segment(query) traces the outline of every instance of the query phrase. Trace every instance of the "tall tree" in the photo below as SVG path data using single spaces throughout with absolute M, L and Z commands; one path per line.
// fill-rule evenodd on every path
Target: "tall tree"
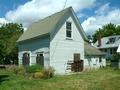
M 108 24 L 107 24 L 103 26 L 101 27 L 103 28 L 99 28 L 95 33 L 93 36 L 93 42 L 95 43 L 98 39 L 99 35 L 101 35 L 101 37 L 105 37 L 115 35 L 120 35 L 120 25 L 117 25 L 110 23 Z
M 22 24 L 12 23 L 6 23 L 8 24 L 3 24 L 0 28 L 0 63 L 3 63 L 1 64 L 6 63 L 6 64 L 11 62 L 9 61 L 12 60 L 14 61 L 17 60 L 17 46 L 16 42 L 17 40 L 23 32 L 23 28 Z

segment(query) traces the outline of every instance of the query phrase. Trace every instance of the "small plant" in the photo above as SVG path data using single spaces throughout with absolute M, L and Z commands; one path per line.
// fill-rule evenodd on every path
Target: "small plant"
M 15 74 L 20 74 L 21 75 L 25 73 L 25 70 L 23 66 L 21 66 L 11 65 L 7 67 L 7 70 L 14 73 Z
M 44 78 L 50 78 L 54 76 L 54 72 L 55 72 L 54 68 L 50 66 L 50 68 L 49 66 L 46 70 L 45 68 L 43 72 L 44 72 Z
M 43 69 L 42 66 L 36 64 L 34 65 L 33 65 L 26 67 L 26 72 L 29 73 L 34 73 L 40 71 L 44 70 Z

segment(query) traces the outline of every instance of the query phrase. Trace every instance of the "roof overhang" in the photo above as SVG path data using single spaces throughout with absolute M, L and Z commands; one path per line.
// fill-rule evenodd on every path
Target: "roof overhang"
M 20 40 L 22 41 L 17 40 L 17 44 L 18 43 L 26 41 L 33 40 L 38 38 L 42 38 L 50 35 L 50 33 L 47 33 L 45 34 L 31 38 L 24 40 Z

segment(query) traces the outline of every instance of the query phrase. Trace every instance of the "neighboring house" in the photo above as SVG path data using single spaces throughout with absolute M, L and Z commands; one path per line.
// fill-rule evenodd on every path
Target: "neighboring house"
M 118 35 L 114 36 L 104 37 L 98 40 L 94 45 L 95 47 L 104 52 L 106 52 L 106 57 L 107 59 L 111 58 L 113 54 L 115 54 L 117 50 L 120 43 L 120 35 Z
M 77 71 L 75 68 L 79 67 L 81 71 L 86 69 L 85 68 L 90 68 L 90 65 L 88 65 L 88 58 L 91 59 L 96 59 L 100 58 L 101 60 L 104 55 L 100 53 L 97 56 L 97 53 L 94 53 L 92 55 L 88 55 L 91 53 L 86 53 L 84 53 L 89 51 L 85 49 L 83 48 L 87 47 L 89 48 L 90 47 L 89 44 L 86 46 L 84 41 L 86 41 L 88 40 L 80 24 L 78 19 L 75 14 L 75 13 L 71 7 L 66 9 L 52 15 L 39 21 L 34 23 L 29 27 L 27 31 L 23 33 L 23 35 L 19 38 L 18 42 L 19 48 L 19 64 L 28 65 L 36 64 L 36 63 L 41 65 L 45 68 L 47 68 L 50 66 L 52 66 L 55 70 L 57 74 L 65 74 L 66 72 Z M 95 52 L 93 51 L 90 52 L 92 53 L 93 52 Z
M 117 53 L 120 53 L 120 46 L 119 44 L 117 51 Z
M 117 50 L 117 52 L 120 56 L 120 43 Z M 118 67 L 120 70 L 120 59 L 119 57 L 118 63 Z

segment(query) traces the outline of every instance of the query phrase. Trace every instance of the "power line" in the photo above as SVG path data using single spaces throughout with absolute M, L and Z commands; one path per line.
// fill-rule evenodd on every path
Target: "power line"
M 68 0 L 65 0 L 64 6 L 63 9 L 65 8 L 67 1 Z

